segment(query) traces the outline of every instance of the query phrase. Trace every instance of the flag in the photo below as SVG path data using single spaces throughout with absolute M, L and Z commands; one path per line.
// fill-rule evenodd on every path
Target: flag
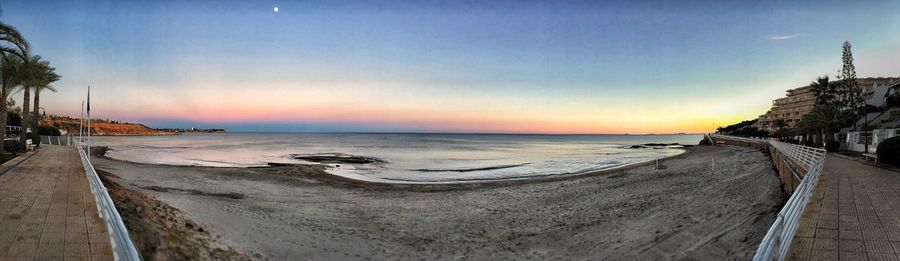
M 89 114 L 90 110 L 90 86 L 88 86 L 87 99 L 87 104 L 86 109 Z

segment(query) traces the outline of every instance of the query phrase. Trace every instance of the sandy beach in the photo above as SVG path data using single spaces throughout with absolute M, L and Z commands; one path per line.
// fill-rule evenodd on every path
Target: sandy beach
M 285 260 L 353 260 L 472 259 L 477 260 L 518 259 L 646 259 L 750 259 L 783 201 L 778 181 L 766 156 L 757 151 L 744 148 L 699 146 L 690 148 L 688 153 L 660 162 L 666 169 L 658 171 L 649 165 L 569 179 L 503 183 L 477 186 L 400 188 L 387 186 L 374 186 L 337 179 L 314 166 L 282 166 L 266 168 L 220 168 L 167 166 L 123 162 L 95 156 L 95 168 L 111 174 L 110 179 L 129 189 L 148 195 L 183 212 L 185 217 L 204 229 L 217 243 L 232 247 L 254 259 Z

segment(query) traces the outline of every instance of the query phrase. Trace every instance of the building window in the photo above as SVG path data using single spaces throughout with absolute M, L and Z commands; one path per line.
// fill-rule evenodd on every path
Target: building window
M 872 132 L 861 132 L 863 133 L 859 133 L 857 144 L 866 144 L 871 145 L 872 143 Z
M 839 142 L 844 143 L 848 140 L 847 139 L 848 134 L 839 134 L 838 138 Z

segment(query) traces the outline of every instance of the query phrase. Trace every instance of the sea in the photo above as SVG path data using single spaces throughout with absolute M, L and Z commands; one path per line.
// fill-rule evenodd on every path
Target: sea
M 528 178 L 552 175 L 572 175 L 650 161 L 683 153 L 684 149 L 677 146 L 659 146 L 636 148 L 631 146 L 652 143 L 676 143 L 686 145 L 697 145 L 703 135 L 538 135 L 496 134 L 368 133 L 217 133 L 213 134 L 189 134 L 165 136 L 102 136 L 93 138 L 93 144 L 110 147 L 107 156 L 114 159 L 141 163 L 188 166 L 225 167 L 263 167 L 275 164 L 325 164 L 328 173 L 366 181 L 400 183 L 445 183 Z M 379 159 L 377 163 L 318 163 L 297 159 L 297 155 L 349 155 Z

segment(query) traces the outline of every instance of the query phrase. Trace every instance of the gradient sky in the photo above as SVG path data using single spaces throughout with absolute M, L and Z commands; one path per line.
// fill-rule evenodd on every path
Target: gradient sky
M 152 127 L 223 127 L 233 131 L 393 131 L 554 133 L 652 133 L 701 132 L 762 114 L 785 89 L 801 86 L 824 74 L 836 74 L 840 67 L 842 41 L 852 40 L 859 76 L 900 76 L 900 1 L 416 1 L 27 1 L 1 1 L 3 21 L 18 27 L 32 44 L 35 52 L 51 62 L 64 78 L 55 84 L 59 92 L 42 95 L 42 104 L 49 113 L 77 116 L 86 86 L 91 84 L 93 116 L 145 123 Z

